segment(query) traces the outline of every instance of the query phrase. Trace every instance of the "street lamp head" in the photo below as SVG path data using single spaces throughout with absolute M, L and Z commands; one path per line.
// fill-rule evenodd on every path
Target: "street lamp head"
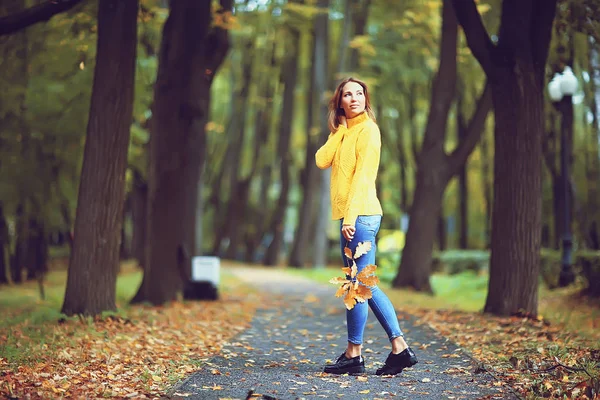
M 561 88 L 561 84 L 562 76 L 558 73 L 554 75 L 554 76 L 548 85 L 548 93 L 551 100 L 551 101 L 556 102 L 560 101 L 563 97 L 563 93 Z
M 560 89 L 563 95 L 570 96 L 574 95 L 577 89 L 578 85 L 578 81 L 571 68 L 568 65 L 564 70 L 560 79 Z

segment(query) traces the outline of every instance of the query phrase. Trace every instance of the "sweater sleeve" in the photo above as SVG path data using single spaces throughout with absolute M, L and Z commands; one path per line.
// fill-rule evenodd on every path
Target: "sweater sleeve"
M 338 148 L 347 129 L 347 128 L 341 125 L 336 132 L 330 134 L 327 141 L 315 154 L 316 164 L 320 169 L 326 169 L 330 167 L 333 161 L 333 159 Z
M 357 141 L 357 162 L 355 172 L 352 179 L 343 224 L 351 225 L 355 225 L 360 209 L 364 208 L 364 202 L 368 200 L 367 192 L 369 189 L 375 187 L 375 183 L 379 166 L 380 159 L 381 139 L 379 128 L 374 124 L 361 132 Z

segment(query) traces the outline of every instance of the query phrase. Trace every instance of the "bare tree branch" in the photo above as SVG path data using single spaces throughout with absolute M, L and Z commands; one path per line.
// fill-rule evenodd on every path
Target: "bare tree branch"
M 543 79 L 543 73 L 548 56 L 549 46 L 543 45 L 545 43 L 549 43 L 551 39 L 553 22 L 555 18 L 557 5 L 557 0 L 538 0 L 533 4 L 534 15 L 532 18 L 531 35 L 533 60 L 539 75 Z M 543 80 L 537 84 L 543 85 Z
M 488 114 L 492 108 L 492 97 L 491 86 L 488 81 L 477 103 L 476 109 L 467 127 L 464 140 L 461 140 L 457 147 L 451 154 L 448 159 L 452 176 L 456 174 L 461 165 L 463 165 L 468 157 L 472 152 L 481 137 L 486 119 Z
M 452 0 L 457 18 L 464 31 L 468 45 L 474 55 L 489 77 L 492 65 L 491 54 L 494 46 L 484 26 L 480 15 L 475 4 L 474 0 Z
M 16 32 L 39 22 L 46 21 L 57 14 L 69 10 L 84 0 L 48 0 L 40 4 L 10 15 L 0 18 L 0 36 L 10 34 Z

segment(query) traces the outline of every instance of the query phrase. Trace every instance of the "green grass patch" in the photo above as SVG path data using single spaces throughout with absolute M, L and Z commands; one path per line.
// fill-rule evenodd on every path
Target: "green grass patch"
M 10 363 L 28 364 L 35 360 L 35 354 L 39 351 L 57 351 L 59 346 L 64 346 L 66 338 L 60 338 L 57 329 L 57 321 L 67 318 L 61 311 L 66 286 L 67 272 L 66 268 L 57 268 L 46 275 L 44 283 L 45 299 L 41 299 L 37 282 L 28 282 L 18 285 L 4 285 L 0 291 L 0 339 L 7 338 L 0 341 L 0 358 L 4 358 Z M 104 317 L 112 315 L 121 315 L 126 314 L 129 301 L 136 292 L 142 279 L 142 272 L 124 263 L 123 272 L 118 276 L 116 295 L 118 311 L 105 313 Z M 96 335 L 90 320 L 87 324 L 81 324 L 79 334 Z

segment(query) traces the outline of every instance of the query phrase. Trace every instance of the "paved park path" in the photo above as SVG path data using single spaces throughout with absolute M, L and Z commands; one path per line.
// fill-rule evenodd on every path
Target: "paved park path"
M 334 361 L 346 347 L 345 310 L 341 299 L 334 296 L 336 287 L 323 285 L 274 270 L 243 268 L 231 268 L 232 273 L 268 293 L 272 293 L 277 305 L 258 310 L 249 329 L 224 346 L 220 355 L 204 360 L 201 369 L 173 387 L 169 392 L 170 399 L 275 399 L 279 400 L 310 399 L 448 399 L 513 398 L 509 390 L 484 372 L 478 373 L 477 363 L 462 350 L 425 325 L 418 325 L 413 317 L 399 313 L 400 323 L 409 344 L 416 352 L 420 363 L 394 377 L 375 376 L 375 370 L 381 366 L 391 348 L 384 331 L 370 312 L 363 350 L 366 366 L 366 374 L 356 376 L 323 374 L 322 369 L 327 361 Z

